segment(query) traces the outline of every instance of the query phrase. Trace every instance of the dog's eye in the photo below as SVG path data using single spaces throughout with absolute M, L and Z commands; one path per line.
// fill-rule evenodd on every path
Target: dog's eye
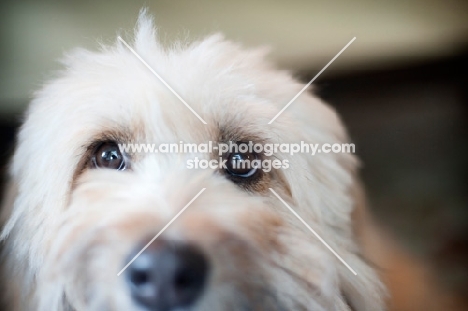
M 107 142 L 101 144 L 96 150 L 92 160 L 94 167 L 99 168 L 104 168 L 117 170 L 121 170 L 125 169 L 125 161 L 124 157 L 121 153 L 116 143 L 111 142 Z
M 235 152 L 237 153 L 232 153 L 228 155 L 226 165 L 226 170 L 229 174 L 233 176 L 247 178 L 253 176 L 257 172 L 258 166 L 257 160 L 258 156 L 254 153 L 244 152 Z

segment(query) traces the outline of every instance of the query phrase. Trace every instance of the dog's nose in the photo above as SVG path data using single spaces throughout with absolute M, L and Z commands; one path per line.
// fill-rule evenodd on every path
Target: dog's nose
M 179 242 L 172 242 L 156 240 L 136 258 L 126 271 L 131 290 L 131 294 L 136 303 L 142 306 L 147 310 L 162 311 L 170 311 L 193 305 L 201 295 L 204 289 L 209 270 L 209 263 L 203 252 L 193 245 Z M 137 248 L 130 258 L 131 259 L 140 252 L 146 243 Z

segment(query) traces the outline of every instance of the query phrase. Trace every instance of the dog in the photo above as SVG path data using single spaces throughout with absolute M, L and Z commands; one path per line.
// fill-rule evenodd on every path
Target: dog
M 2 208 L 3 276 L 6 284 L 3 293 L 8 310 L 31 310 L 52 311 L 79 310 L 230 311 L 297 310 L 384 311 L 385 290 L 373 265 L 366 258 L 360 242 L 359 217 L 366 210 L 358 175 L 359 162 L 352 153 L 287 154 L 279 153 L 270 158 L 289 163 L 289 167 L 266 171 L 256 168 L 236 168 L 231 164 L 248 159 L 268 159 L 263 154 L 252 152 L 222 154 L 228 168 L 188 169 L 186 162 L 195 158 L 207 160 L 215 158 L 214 152 L 168 153 L 121 151 L 121 144 L 207 143 L 291 143 L 305 141 L 318 144 L 348 143 L 349 139 L 337 113 L 313 94 L 303 93 L 273 122 L 268 123 L 305 86 L 288 72 L 276 69 L 266 58 L 265 49 L 249 50 L 218 35 L 191 42 L 178 42 L 168 48 L 159 43 L 152 17 L 143 10 L 139 17 L 133 42 L 127 47 L 123 39 L 96 52 L 78 49 L 65 56 L 63 63 L 65 68 L 35 94 L 19 132 L 10 171 L 10 180 Z

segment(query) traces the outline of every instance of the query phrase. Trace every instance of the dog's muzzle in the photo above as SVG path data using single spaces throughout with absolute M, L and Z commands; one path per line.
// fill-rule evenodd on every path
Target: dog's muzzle
M 197 299 L 202 295 L 209 272 L 209 264 L 208 260 L 201 250 L 190 244 L 178 241 L 166 241 L 157 239 L 143 252 L 139 255 L 126 271 L 127 280 L 133 300 L 146 310 L 169 311 L 191 306 L 196 303 Z M 142 250 L 149 240 L 140 244 L 129 257 L 129 261 Z

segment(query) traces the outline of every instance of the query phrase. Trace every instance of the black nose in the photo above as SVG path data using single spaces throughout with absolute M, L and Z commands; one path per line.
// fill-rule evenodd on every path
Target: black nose
M 126 269 L 127 277 L 130 285 L 132 298 L 147 310 L 158 311 L 170 311 L 193 305 L 202 294 L 207 278 L 209 267 L 208 261 L 204 255 L 199 249 L 192 245 L 179 242 L 169 242 L 160 240 L 156 240 Z M 130 256 L 130 261 L 146 244 L 146 243 L 135 249 L 135 253 Z

